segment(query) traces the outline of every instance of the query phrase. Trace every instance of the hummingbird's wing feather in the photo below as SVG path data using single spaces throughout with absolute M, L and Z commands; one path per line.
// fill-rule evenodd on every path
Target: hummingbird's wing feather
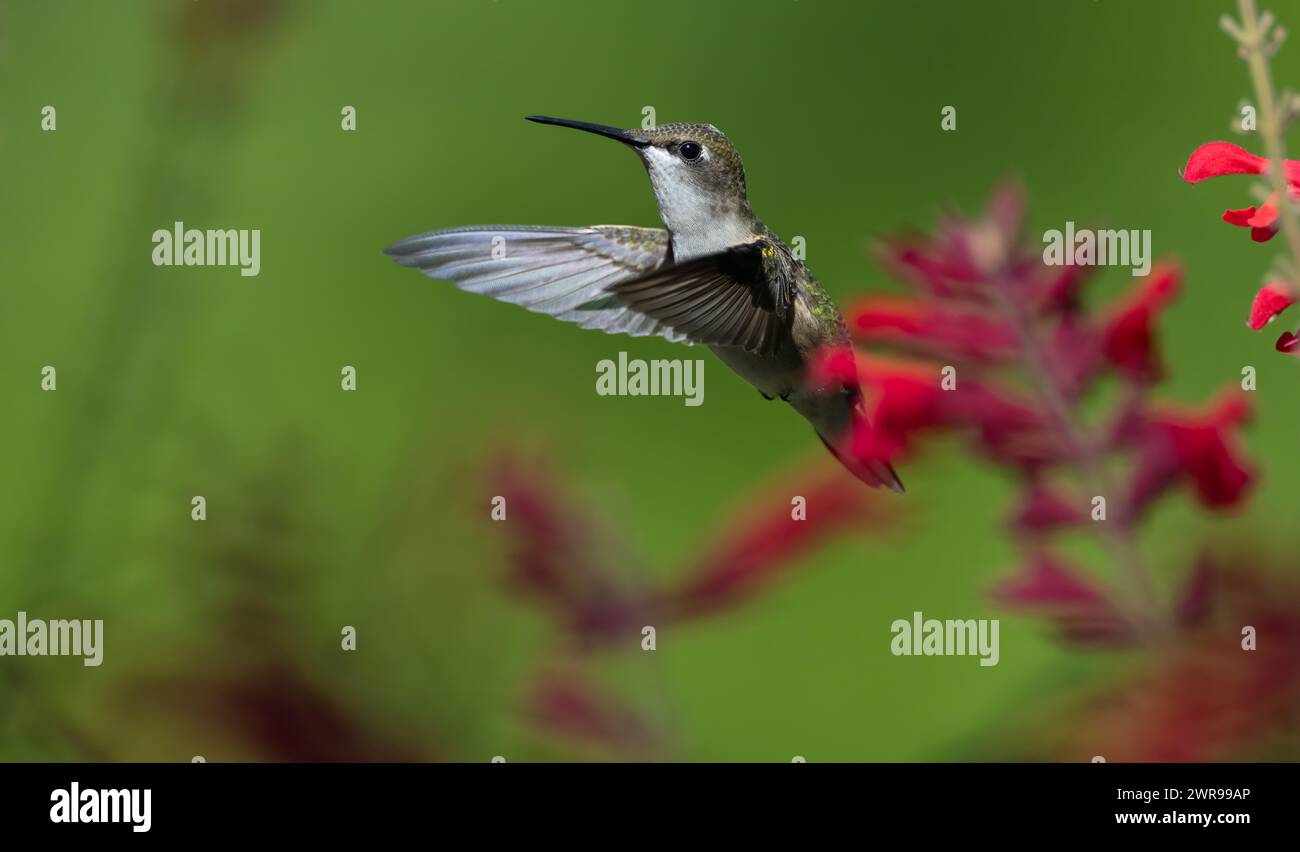
M 735 346 L 763 355 L 772 355 L 789 335 L 793 291 L 777 248 L 764 239 L 718 253 L 660 267 L 637 278 L 609 286 L 609 291 L 619 300 L 641 314 L 645 314 L 700 343 Z
M 413 236 L 384 249 L 400 265 L 416 268 L 432 278 L 450 280 L 463 290 L 479 293 L 589 328 L 638 336 L 660 335 L 674 342 L 689 342 L 686 335 L 609 297 L 606 288 L 662 266 L 668 256 L 669 236 L 663 229 L 604 225 L 578 228 L 502 225 L 454 228 Z

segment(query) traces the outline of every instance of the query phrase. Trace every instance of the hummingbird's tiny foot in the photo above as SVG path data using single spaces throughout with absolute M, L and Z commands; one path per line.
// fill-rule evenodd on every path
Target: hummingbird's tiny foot
M 780 396 L 781 400 L 788 402 L 791 395 L 793 391 L 792 390 L 788 390 L 781 393 Z
M 776 398 L 760 390 L 760 394 L 765 400 L 772 401 Z

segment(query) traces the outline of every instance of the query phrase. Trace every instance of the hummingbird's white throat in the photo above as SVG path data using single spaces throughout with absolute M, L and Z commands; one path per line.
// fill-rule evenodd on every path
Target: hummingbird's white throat
M 710 192 L 699 182 L 692 170 L 707 163 L 710 153 L 706 147 L 698 164 L 687 163 L 669 151 L 651 145 L 642 151 L 661 217 L 671 234 L 674 257 L 678 262 L 721 251 L 732 246 L 750 242 L 754 239 L 749 216 L 742 213 L 741 199 L 721 196 Z

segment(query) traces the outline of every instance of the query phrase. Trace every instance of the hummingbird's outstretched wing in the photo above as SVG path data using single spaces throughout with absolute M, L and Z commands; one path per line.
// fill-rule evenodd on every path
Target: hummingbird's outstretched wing
M 558 227 L 498 225 L 465 227 L 435 231 L 405 239 L 384 250 L 400 265 L 416 268 L 432 278 L 452 281 L 463 290 L 483 294 L 589 328 L 638 336 L 660 335 L 674 342 L 690 342 L 686 335 L 609 297 L 608 286 L 636 277 L 663 265 L 668 255 L 669 237 L 665 230 L 625 226 Z
M 737 346 L 761 355 L 772 355 L 789 337 L 793 299 L 792 262 L 782 249 L 764 238 L 681 263 L 665 265 L 631 280 L 615 284 L 607 288 L 617 299 L 639 313 L 653 318 L 698 343 Z

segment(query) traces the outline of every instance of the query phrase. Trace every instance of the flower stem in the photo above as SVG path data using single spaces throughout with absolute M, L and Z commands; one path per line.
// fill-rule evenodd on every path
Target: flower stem
M 1293 269 L 1300 275 L 1300 222 L 1296 218 L 1284 166 L 1283 129 L 1269 69 L 1266 42 L 1267 34 L 1262 25 L 1254 0 L 1238 0 L 1241 17 L 1241 44 L 1245 54 L 1258 104 L 1259 131 L 1270 164 L 1269 175 L 1277 201 L 1279 220 L 1291 254 Z
M 1118 503 L 1122 498 L 1106 474 L 1103 448 L 1081 421 L 1076 408 L 1068 401 L 1057 380 L 1048 350 L 1042 343 L 1032 318 L 1010 292 L 1010 282 L 1005 279 L 994 289 L 1002 310 L 1011 320 L 1016 330 L 1023 359 L 1038 396 L 1064 437 L 1078 474 L 1092 494 L 1104 496 L 1111 507 L 1110 518 L 1097 523 L 1099 536 L 1120 568 L 1120 575 L 1126 584 L 1131 602 L 1127 607 L 1129 621 L 1139 636 L 1150 637 L 1163 631 L 1164 624 L 1153 581 L 1143 565 L 1140 552 L 1126 508 Z

